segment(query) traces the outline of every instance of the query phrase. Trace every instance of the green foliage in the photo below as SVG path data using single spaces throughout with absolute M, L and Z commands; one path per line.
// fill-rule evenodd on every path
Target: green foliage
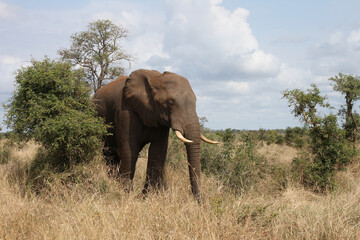
M 224 143 L 222 147 L 211 145 L 203 145 L 201 149 L 201 157 L 202 171 L 206 174 L 215 176 L 223 181 L 228 186 L 236 192 L 240 193 L 247 189 L 257 182 L 261 177 L 266 164 L 265 159 L 257 154 L 256 149 L 257 142 L 254 139 L 252 135 L 243 133 L 241 136 L 240 143 L 236 145 L 236 135 L 231 130 L 227 130 L 221 134 Z
M 317 113 L 317 106 L 330 107 L 329 104 L 325 103 L 326 97 L 321 97 L 319 90 L 315 85 L 312 85 L 313 88 L 306 93 L 301 90 L 297 89 L 291 91 L 287 90 L 283 92 L 284 96 L 289 102 L 289 106 L 293 107 L 293 111 L 294 115 L 300 118 L 304 122 L 310 124 L 309 128 L 311 140 L 310 146 L 312 157 L 304 156 L 294 159 L 293 167 L 295 172 L 299 175 L 302 183 L 319 191 L 325 191 L 334 188 L 334 175 L 336 170 L 340 167 L 344 166 L 349 163 L 352 155 L 352 151 L 349 147 L 348 143 L 345 139 L 345 131 L 339 128 L 336 116 L 331 114 L 320 117 Z M 288 138 L 292 138 L 293 134 L 289 131 Z
M 186 164 L 186 157 L 187 159 L 186 150 L 184 144 L 177 138 L 174 132 L 175 131 L 170 131 L 169 134 L 169 140 L 168 145 L 169 145 L 167 154 L 167 158 L 166 162 L 172 167 L 176 169 L 180 167 L 182 165 Z
M 242 192 L 243 190 L 247 189 L 258 181 L 262 176 L 264 168 L 266 168 L 266 163 L 265 159 L 261 156 L 257 154 L 256 149 L 257 143 L 251 136 L 244 134 L 242 137 L 242 141 L 236 149 L 235 154 L 232 160 L 229 165 L 228 169 L 232 170 L 225 181 L 233 188 L 238 192 Z
M 67 159 L 66 162 L 73 163 L 78 163 L 82 161 L 89 161 L 96 155 L 101 147 L 101 137 L 104 133 L 101 121 L 89 113 L 77 111 L 78 110 L 70 109 L 68 111 L 54 117 L 44 122 L 41 129 L 37 134 L 42 140 L 43 144 L 46 144 L 50 149 L 55 151 L 58 155 Z
M 62 49 L 58 51 L 63 60 L 70 61 L 73 65 L 82 67 L 85 71 L 86 77 L 89 80 L 94 92 L 102 86 L 105 81 L 112 80 L 119 76 L 124 74 L 124 69 L 121 63 L 124 60 L 129 62 L 132 60 L 129 55 L 125 54 L 120 44 L 121 40 L 126 38 L 128 31 L 124 28 L 113 23 L 109 20 L 98 20 L 89 24 L 86 31 L 78 32 L 71 36 L 71 45 L 69 49 Z
M 9 162 L 11 157 L 11 151 L 8 143 L 4 141 L 1 133 L 0 134 L 0 164 L 5 164 Z M 0 126 L 0 133 L 1 131 L 2 130 Z
M 235 132 L 231 129 L 227 128 L 229 129 L 227 129 L 223 132 L 220 133 L 221 138 L 222 136 L 222 142 L 223 140 L 224 144 L 228 144 L 230 145 L 234 142 L 235 138 Z
M 309 134 L 307 129 L 299 127 L 293 127 L 295 128 L 288 127 L 285 132 L 285 141 L 287 145 L 298 148 L 302 148 L 308 145 L 311 139 L 310 140 Z
M 351 155 L 351 151 L 345 139 L 345 131 L 339 128 L 336 116 L 331 114 L 322 119 L 320 123 L 319 127 L 311 129 L 310 133 L 312 140 L 312 150 L 316 157 L 314 158 L 323 163 L 327 162 L 334 167 L 343 166 L 348 164 L 350 160 Z
M 345 130 L 338 128 L 337 119 L 335 115 L 331 114 L 321 119 L 319 126 L 310 130 L 310 134 L 312 141 L 311 143 L 312 159 L 304 156 L 295 159 L 293 164 L 295 172 L 302 172 L 301 180 L 305 186 L 311 187 L 318 191 L 325 191 L 333 189 L 335 185 L 334 175 L 336 170 L 340 169 L 348 164 L 352 156 L 353 150 L 347 142 L 345 138 Z
M 334 90 L 337 91 L 346 96 L 346 98 L 350 100 L 351 101 L 355 101 L 360 100 L 360 77 L 358 76 L 349 75 L 340 73 L 339 74 L 329 79 L 329 80 L 334 82 L 333 87 Z
M 50 191 L 55 190 L 56 195 L 60 188 L 71 189 L 77 189 L 84 192 L 93 192 L 104 193 L 108 191 L 109 187 L 107 175 L 103 174 L 101 170 L 102 164 L 100 164 L 101 159 L 95 158 L 88 162 L 83 162 L 76 165 L 72 165 L 70 169 L 67 165 L 60 165 L 53 153 L 49 152 L 44 149 L 40 149 L 37 153 L 34 160 L 30 166 L 26 166 L 25 190 L 25 193 L 29 192 L 39 194 L 45 193 L 47 197 Z
M 98 152 L 101 148 L 101 139 L 106 130 L 102 121 L 97 117 L 92 107 L 90 95 L 90 90 L 84 81 L 82 71 L 74 71 L 69 63 L 58 62 L 46 58 L 42 61 L 31 60 L 31 65 L 27 67 L 23 67 L 17 72 L 16 79 L 16 89 L 8 104 L 4 106 L 9 110 L 6 114 L 6 122 L 9 128 L 22 140 L 34 140 L 43 146 L 42 160 L 44 153 L 61 169 L 66 166 L 84 161 L 90 161 Z
M 205 123 L 209 122 L 208 121 L 206 117 L 199 117 L 199 119 L 201 131 L 206 131 L 205 124 Z
M 284 144 L 285 140 L 283 134 L 280 133 L 276 130 L 270 130 L 260 129 L 258 132 L 258 140 L 263 141 L 265 141 L 267 145 L 273 144 L 277 144 L 281 145 Z
M 345 95 L 345 102 L 346 104 L 342 106 L 339 112 L 339 115 L 342 115 L 344 119 L 344 127 L 346 131 L 346 135 L 348 140 L 352 142 L 355 150 L 355 144 L 357 140 L 358 136 L 358 128 L 360 121 L 359 115 L 355 112 L 353 112 L 353 107 L 354 103 L 360 99 L 360 77 L 356 76 L 339 73 L 340 74 L 328 79 L 334 82 L 333 87 L 334 90 L 339 92 L 343 95 Z
M 2 146 L 0 142 L 0 164 L 5 164 L 9 162 L 11 158 L 11 152 L 10 148 L 6 144 L 2 144 Z
M 311 85 L 312 88 L 307 90 L 307 93 L 299 89 L 287 90 L 283 91 L 283 98 L 288 99 L 289 107 L 293 108 L 292 113 L 302 121 L 309 124 L 316 126 L 318 121 L 322 118 L 317 114 L 318 106 L 327 108 L 331 108 L 330 104 L 326 102 L 327 98 L 322 96 L 320 96 L 320 92 L 318 87 L 314 84 Z

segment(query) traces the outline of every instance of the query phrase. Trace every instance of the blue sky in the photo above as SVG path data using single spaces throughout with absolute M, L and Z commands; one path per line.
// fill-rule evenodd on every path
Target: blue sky
M 125 50 L 137 58 L 127 73 L 140 68 L 155 69 L 161 71 L 170 70 L 188 78 L 198 98 L 197 107 L 198 115 L 208 118 L 207 127 L 214 129 L 234 128 L 239 129 L 273 129 L 299 125 L 298 120 L 294 119 L 285 101 L 281 99 L 281 91 L 290 88 L 308 88 L 312 82 L 318 84 L 322 92 L 328 96 L 332 104 L 338 107 L 342 100 L 340 95 L 331 91 L 329 78 L 340 72 L 358 75 L 360 58 L 360 1 L 350 0 L 307 0 L 299 1 L 279 0 L 275 1 L 259 0 L 159 0 L 152 1 L 140 0 L 117 1 L 101 0 L 54 1 L 41 0 L 0 0 L 0 102 L 4 101 L 11 96 L 13 89 L 14 71 L 22 65 L 26 65 L 32 57 L 40 59 L 45 55 L 57 59 L 57 50 L 69 46 L 71 34 L 85 29 L 89 22 L 99 19 L 108 19 L 127 28 L 130 32 L 127 40 L 123 44 Z M 0 120 L 5 111 L 0 107 Z

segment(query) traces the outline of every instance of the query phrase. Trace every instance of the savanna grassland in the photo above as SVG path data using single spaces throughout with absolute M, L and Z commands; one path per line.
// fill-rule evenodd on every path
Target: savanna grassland
M 36 155 L 37 144 L 31 142 L 20 149 L 11 146 L 7 161 L 1 161 L 0 170 L 0 239 L 7 239 L 357 239 L 360 234 L 360 164 L 356 161 L 350 164 L 346 171 L 336 172 L 336 187 L 327 193 L 317 193 L 301 185 L 291 169 L 293 159 L 305 148 L 297 148 L 281 144 L 267 144 L 261 141 L 242 141 L 237 135 L 231 139 L 235 144 L 226 147 L 226 141 L 217 146 L 202 145 L 202 162 L 206 158 L 217 161 L 228 169 L 240 169 L 242 173 L 234 171 L 230 172 L 214 173 L 214 167 L 205 162 L 202 181 L 203 204 L 199 205 L 194 201 L 190 188 L 184 146 L 171 137 L 166 172 L 168 189 L 157 193 L 152 192 L 145 199 L 141 193 L 145 177 L 146 159 L 146 149 L 138 160 L 133 192 L 127 193 L 117 180 L 108 177 L 106 167 L 100 156 L 88 163 L 82 163 L 62 172 L 54 172 L 40 173 L 43 181 L 39 184 L 30 169 Z M 249 165 L 238 165 L 232 160 L 239 158 L 255 164 Z M 229 161 L 234 168 L 229 168 Z

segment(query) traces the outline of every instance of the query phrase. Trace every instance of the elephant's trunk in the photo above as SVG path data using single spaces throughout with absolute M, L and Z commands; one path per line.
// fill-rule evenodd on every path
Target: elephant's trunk
M 194 142 L 190 143 L 185 143 L 186 147 L 189 167 L 189 170 L 190 180 L 192 192 L 195 198 L 199 203 L 200 201 L 200 174 L 201 170 L 200 155 L 200 139 L 201 141 L 200 134 L 200 125 L 198 121 L 198 119 L 196 122 L 188 125 L 184 128 L 185 137 L 190 140 Z

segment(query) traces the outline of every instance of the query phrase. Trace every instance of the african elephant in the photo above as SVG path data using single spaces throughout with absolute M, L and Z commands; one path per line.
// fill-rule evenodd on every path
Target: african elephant
M 134 176 L 136 163 L 139 153 L 146 144 L 150 143 L 145 184 L 143 192 L 146 193 L 151 187 L 156 188 L 164 187 L 164 165 L 167 152 L 169 132 L 169 128 L 173 129 L 179 139 L 185 143 L 188 160 L 191 188 L 194 196 L 199 202 L 200 196 L 200 140 L 214 144 L 218 143 L 205 138 L 200 132 L 200 125 L 196 110 L 196 97 L 187 79 L 174 73 L 167 72 L 161 73 L 157 71 L 140 69 L 133 72 L 129 77 L 123 76 L 105 85 L 96 92 L 93 99 L 99 115 L 104 118 L 106 123 L 111 125 L 111 134 L 106 137 L 105 146 L 108 150 L 107 156 L 108 162 L 117 166 L 119 176 L 124 179 L 129 180 L 131 185 Z

